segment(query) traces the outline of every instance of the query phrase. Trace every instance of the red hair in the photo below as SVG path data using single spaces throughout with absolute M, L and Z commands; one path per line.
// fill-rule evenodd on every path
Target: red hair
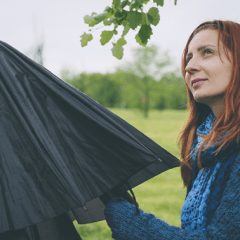
M 231 78 L 224 97 L 224 106 L 222 111 L 215 123 L 211 132 L 207 135 L 203 136 L 203 142 L 201 143 L 198 158 L 198 165 L 201 169 L 201 153 L 213 144 L 215 144 L 219 137 L 226 131 L 230 130 L 230 133 L 225 136 L 217 145 L 218 147 L 214 153 L 215 158 L 222 148 L 224 151 L 237 136 L 237 143 L 239 142 L 240 134 L 240 129 L 239 125 L 240 121 L 240 96 L 239 92 L 240 88 L 240 24 L 230 21 L 225 21 L 215 20 L 213 21 L 208 21 L 201 24 L 193 31 L 188 40 L 182 56 L 182 72 L 184 79 L 186 72 L 185 68 L 186 66 L 186 56 L 188 52 L 188 47 L 190 42 L 197 33 L 205 29 L 209 29 L 218 31 L 218 49 L 220 40 L 223 44 L 224 52 L 229 60 L 230 62 L 229 51 L 232 55 L 232 62 L 233 70 Z M 184 185 L 184 186 L 188 186 L 192 173 L 193 159 L 190 157 L 192 145 L 196 137 L 196 130 L 205 120 L 212 110 L 209 106 L 202 103 L 196 102 L 192 94 L 185 81 L 185 83 L 187 90 L 187 99 L 188 114 L 185 120 L 184 125 L 178 137 L 178 148 L 180 148 L 181 166 L 181 173 Z M 208 144 L 204 147 L 207 142 Z

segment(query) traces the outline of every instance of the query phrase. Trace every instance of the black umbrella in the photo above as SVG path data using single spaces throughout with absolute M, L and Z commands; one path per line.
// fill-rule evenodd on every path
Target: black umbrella
M 127 191 L 162 172 L 173 167 L 179 166 L 179 160 L 136 129 L 104 107 L 75 88 L 58 78 L 46 69 L 28 58 L 6 43 L 0 41 L 0 165 L 0 239 L 37 239 L 44 240 L 79 239 L 75 233 L 70 238 L 63 235 L 70 234 L 74 225 L 70 222 L 76 219 L 80 224 L 104 220 L 103 212 L 105 204 L 114 197 L 121 196 L 136 204 Z M 24 233 L 25 238 L 16 238 Z

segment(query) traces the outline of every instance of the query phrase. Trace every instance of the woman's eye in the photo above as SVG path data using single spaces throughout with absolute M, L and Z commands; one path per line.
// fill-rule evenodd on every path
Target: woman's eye
M 208 49 L 205 49 L 203 52 L 204 55 L 208 55 L 213 53 L 212 50 Z
M 188 63 L 191 59 L 191 57 L 187 57 L 189 58 L 186 58 L 186 66 Z

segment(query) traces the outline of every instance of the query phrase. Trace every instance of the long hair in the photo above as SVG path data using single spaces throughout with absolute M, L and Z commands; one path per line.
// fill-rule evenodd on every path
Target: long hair
M 237 143 L 239 142 L 240 134 L 240 88 L 240 24 L 230 21 L 213 20 L 215 21 L 208 21 L 201 24 L 193 31 L 188 40 L 182 56 L 182 74 L 185 79 L 186 69 L 186 56 L 188 52 L 188 47 L 190 42 L 197 33 L 205 29 L 209 29 L 218 31 L 218 49 L 221 41 L 223 45 L 224 52 L 229 60 L 230 62 L 229 52 L 231 53 L 233 58 L 232 63 L 233 69 L 231 78 L 224 97 L 224 106 L 222 111 L 215 123 L 211 132 L 205 136 L 203 134 L 203 140 L 200 146 L 198 158 L 198 165 L 201 169 L 201 153 L 213 144 L 216 144 L 218 147 L 214 153 L 215 158 L 221 149 L 225 150 L 237 136 Z M 180 148 L 181 166 L 181 173 L 184 186 L 188 186 L 192 174 L 193 160 L 190 155 L 192 145 L 196 137 L 196 130 L 205 120 L 212 110 L 208 105 L 196 102 L 192 94 L 185 81 L 185 83 L 187 90 L 187 101 L 188 113 L 181 131 L 180 132 L 178 138 L 178 148 Z M 216 142 L 221 134 L 227 131 L 230 131 L 217 145 Z

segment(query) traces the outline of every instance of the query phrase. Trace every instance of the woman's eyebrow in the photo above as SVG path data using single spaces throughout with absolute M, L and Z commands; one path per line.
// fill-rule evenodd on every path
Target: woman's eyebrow
M 216 46 L 210 45 L 204 45 L 197 48 L 198 53 L 199 52 L 206 48 L 207 47 L 211 46 L 212 47 L 216 48 Z M 186 58 L 189 58 L 187 57 L 192 56 L 192 54 L 191 52 L 187 54 Z

